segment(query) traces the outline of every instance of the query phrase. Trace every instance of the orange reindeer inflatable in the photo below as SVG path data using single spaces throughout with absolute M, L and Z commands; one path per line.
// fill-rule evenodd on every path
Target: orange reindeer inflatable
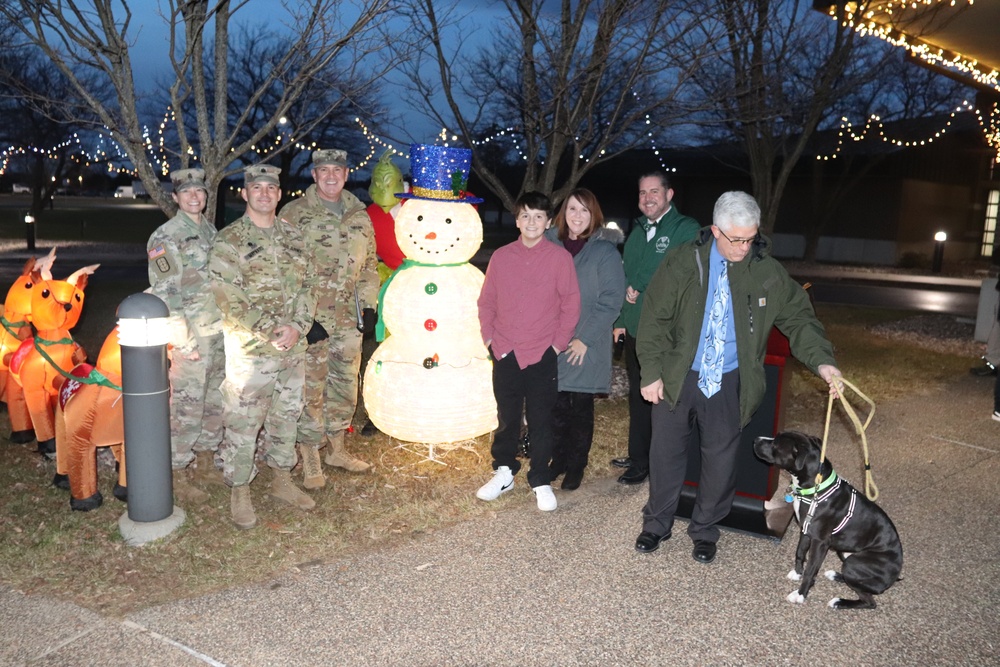
M 69 332 L 78 322 L 84 302 L 84 291 L 89 277 L 99 265 L 92 265 L 78 270 L 64 281 L 53 280 L 50 271 L 32 270 L 31 320 L 36 330 L 36 336 L 24 341 L 12 358 L 10 367 L 11 375 L 22 387 L 37 439 L 39 452 L 51 458 L 56 454 L 54 417 L 55 399 L 70 370 L 86 359 L 86 353 L 72 338 Z
M 27 261 L 21 274 L 9 289 L 0 318 L 0 394 L 0 400 L 7 404 L 11 428 L 10 441 L 21 445 L 32 441 L 35 436 L 21 385 L 12 380 L 8 382 L 9 366 L 11 359 L 21 343 L 32 336 L 30 321 L 31 295 L 34 284 L 31 277 L 32 271 L 50 271 L 55 259 L 56 250 L 54 247 L 45 258 L 38 260 L 33 257 Z
M 72 378 L 67 379 L 61 387 L 56 408 L 56 461 L 57 473 L 52 483 L 65 489 L 67 478 L 71 496 L 70 505 L 73 510 L 88 511 L 100 507 L 104 500 L 97 486 L 96 448 L 109 446 L 118 464 L 118 480 L 114 489 L 114 496 L 123 501 L 127 500 L 125 459 L 123 455 L 124 436 L 121 379 L 121 351 L 116 327 L 106 338 L 99 353 L 96 368 L 88 364 L 80 364 L 71 371 Z

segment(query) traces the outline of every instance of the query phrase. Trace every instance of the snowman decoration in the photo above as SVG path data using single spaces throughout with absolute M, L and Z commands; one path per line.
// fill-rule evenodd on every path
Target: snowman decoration
M 407 258 L 385 283 L 379 296 L 378 340 L 383 341 L 369 361 L 364 378 L 364 399 L 371 421 L 382 432 L 403 441 L 428 444 L 457 442 L 489 433 L 497 427 L 496 405 L 492 387 L 492 364 L 481 337 L 477 303 L 484 279 L 483 272 L 468 263 L 482 243 L 482 222 L 473 204 L 483 201 L 465 193 L 471 160 L 471 150 L 415 144 L 410 148 L 412 192 L 396 195 L 405 200 L 395 219 L 396 240 Z

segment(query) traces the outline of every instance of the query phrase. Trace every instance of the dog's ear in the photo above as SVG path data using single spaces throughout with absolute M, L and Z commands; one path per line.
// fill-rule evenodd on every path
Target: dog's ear
M 806 462 L 810 452 L 810 448 L 800 445 L 796 445 L 795 450 L 795 470 L 800 471 L 806 471 Z

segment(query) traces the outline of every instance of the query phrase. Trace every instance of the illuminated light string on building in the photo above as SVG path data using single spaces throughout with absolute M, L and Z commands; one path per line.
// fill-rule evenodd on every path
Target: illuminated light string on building
M 896 47 L 906 49 L 912 56 L 932 65 L 944 68 L 971 77 L 980 84 L 1000 90 L 1000 71 L 989 69 L 984 69 L 976 59 L 925 44 L 917 38 L 908 36 L 891 25 L 894 16 L 902 16 L 905 10 L 916 10 L 921 7 L 932 7 L 946 2 L 951 8 L 963 3 L 971 7 L 975 0 L 909 0 L 905 1 L 891 0 L 887 2 L 869 3 L 863 16 L 859 16 L 853 3 L 845 4 L 845 16 L 841 22 L 841 26 L 851 28 L 861 35 L 871 35 L 879 38 Z M 836 13 L 837 6 L 831 6 L 828 14 L 836 20 L 840 20 Z
M 886 129 L 879 116 L 874 114 L 867 119 L 861 131 L 856 131 L 854 126 L 847 117 L 842 118 L 836 147 L 832 153 L 815 155 L 817 160 L 824 161 L 836 159 L 843 149 L 847 137 L 854 142 L 860 142 L 874 136 L 873 127 L 877 132 L 877 138 L 881 141 L 902 148 L 920 147 L 932 143 L 947 132 L 957 114 L 965 112 L 975 113 L 988 145 L 996 152 L 994 161 L 1000 164 L 1000 111 L 997 104 L 993 104 L 989 113 L 985 114 L 968 101 L 963 101 L 951 114 L 943 126 L 922 139 L 906 140 L 892 137 L 886 134 Z

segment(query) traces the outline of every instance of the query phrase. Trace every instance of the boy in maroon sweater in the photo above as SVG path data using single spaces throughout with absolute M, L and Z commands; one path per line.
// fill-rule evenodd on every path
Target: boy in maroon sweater
M 565 351 L 573 335 L 580 314 L 580 294 L 572 256 L 563 248 L 543 238 L 544 233 L 551 223 L 552 202 L 543 193 L 527 192 L 516 201 L 514 211 L 520 235 L 517 240 L 496 250 L 491 258 L 478 302 L 482 336 L 494 359 L 493 386 L 498 408 L 498 425 L 492 447 L 494 477 L 475 494 L 482 500 L 493 500 L 513 487 L 514 475 L 521 469 L 516 457 L 523 405 L 531 435 L 530 468 L 527 477 L 541 511 L 556 510 L 557 502 L 551 487 L 549 467 L 553 440 L 553 409 L 558 394 L 557 375 L 557 355 Z

